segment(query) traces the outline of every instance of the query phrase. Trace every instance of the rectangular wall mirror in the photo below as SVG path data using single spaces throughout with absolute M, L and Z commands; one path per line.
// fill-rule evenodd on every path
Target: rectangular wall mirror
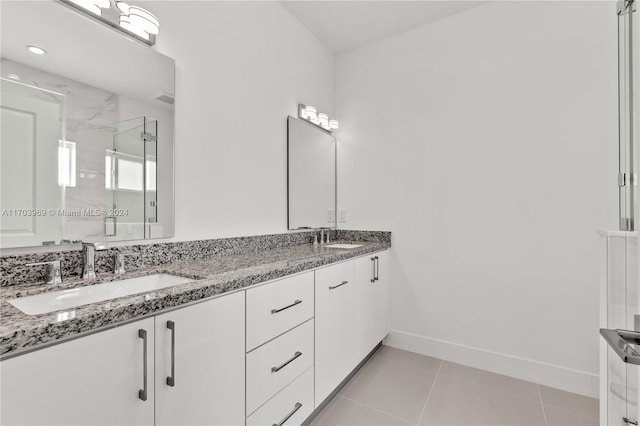
M 336 141 L 330 132 L 324 130 L 302 120 L 289 116 L 288 121 L 288 229 L 293 230 L 299 229 L 336 227 Z
M 58 1 L 8 1 L 2 3 L 0 78 L 1 87 L 0 192 L 0 245 L 3 249 L 76 243 L 82 240 L 117 241 L 172 237 L 174 233 L 174 84 L 175 64 L 173 60 Z M 44 53 L 34 54 L 27 46 L 40 47 Z

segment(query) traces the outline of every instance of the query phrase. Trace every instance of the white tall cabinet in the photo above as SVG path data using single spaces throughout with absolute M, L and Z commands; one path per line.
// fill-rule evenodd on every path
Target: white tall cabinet
M 1 376 L 2 404 L 0 412 L 0 424 L 8 425 L 154 425 L 154 378 L 153 371 L 154 319 L 150 318 L 13 358 L 3 361 L 1 365 Z M 140 393 L 146 389 L 146 395 Z
M 354 286 L 354 261 L 347 261 L 342 263 L 317 270 L 315 277 L 315 306 L 316 334 L 315 349 L 316 353 L 315 366 L 315 401 L 316 407 L 333 391 L 355 366 L 355 335 L 354 312 L 355 295 Z
M 245 371 L 245 339 L 244 291 L 163 314 L 155 317 L 155 343 L 156 425 L 240 425 L 244 423 Z
M 381 252 L 370 256 L 359 258 L 354 261 L 355 315 L 355 355 L 356 363 L 361 361 L 389 332 L 389 279 L 388 252 Z

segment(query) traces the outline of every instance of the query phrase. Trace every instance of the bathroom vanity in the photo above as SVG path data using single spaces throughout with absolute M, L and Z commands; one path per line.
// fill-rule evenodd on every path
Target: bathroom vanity
M 161 272 L 191 279 L 175 286 L 39 315 L 26 315 L 7 301 L 17 297 L 53 291 L 77 284 L 77 279 L 64 280 L 61 286 L 6 285 L 0 305 L 3 321 L 0 331 L 1 351 L 1 424 L 73 424 L 164 425 L 197 424 L 224 425 L 301 424 L 313 414 L 383 339 L 388 332 L 389 262 L 390 234 L 380 232 L 375 239 L 337 233 L 338 240 L 357 242 L 357 248 L 343 249 L 307 244 L 285 246 L 263 250 L 236 248 L 236 253 L 134 268 L 124 276 L 140 276 Z M 98 278 L 113 279 L 109 272 L 98 272 Z

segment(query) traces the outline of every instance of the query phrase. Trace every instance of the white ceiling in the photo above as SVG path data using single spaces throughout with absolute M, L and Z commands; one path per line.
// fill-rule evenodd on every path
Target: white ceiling
M 329 49 L 335 53 L 340 53 L 363 46 L 469 9 L 487 3 L 487 1 L 430 0 L 414 1 L 335 1 L 328 0 L 319 1 L 311 0 L 307 1 L 285 1 L 281 2 L 297 19 Z

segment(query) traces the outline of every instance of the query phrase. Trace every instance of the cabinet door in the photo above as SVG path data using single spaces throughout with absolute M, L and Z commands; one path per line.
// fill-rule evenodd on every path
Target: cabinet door
M 326 398 L 351 371 L 354 366 L 354 295 L 354 261 L 348 261 L 340 264 L 317 270 L 315 274 L 316 332 L 316 355 L 315 362 L 316 386 L 315 401 L 316 407 Z
M 245 301 L 244 292 L 239 292 L 156 316 L 156 425 L 244 425 L 245 343 Z
M 1 424 L 9 425 L 154 425 L 154 403 L 153 346 L 154 342 L 153 319 L 146 319 L 6 360 L 1 362 Z M 144 389 L 144 376 L 147 380 L 146 387 L 146 401 L 140 391 Z M 144 358 L 146 344 L 146 363 Z
M 389 328 L 388 322 L 389 300 L 389 275 L 387 251 L 354 260 L 355 270 L 355 342 L 356 364 L 363 360 L 368 353 L 387 335 Z
M 391 280 L 389 255 L 389 251 L 383 251 L 375 255 L 377 265 L 376 270 L 375 311 L 376 311 L 374 320 L 376 331 L 375 345 L 386 337 L 390 330 L 390 296 Z

